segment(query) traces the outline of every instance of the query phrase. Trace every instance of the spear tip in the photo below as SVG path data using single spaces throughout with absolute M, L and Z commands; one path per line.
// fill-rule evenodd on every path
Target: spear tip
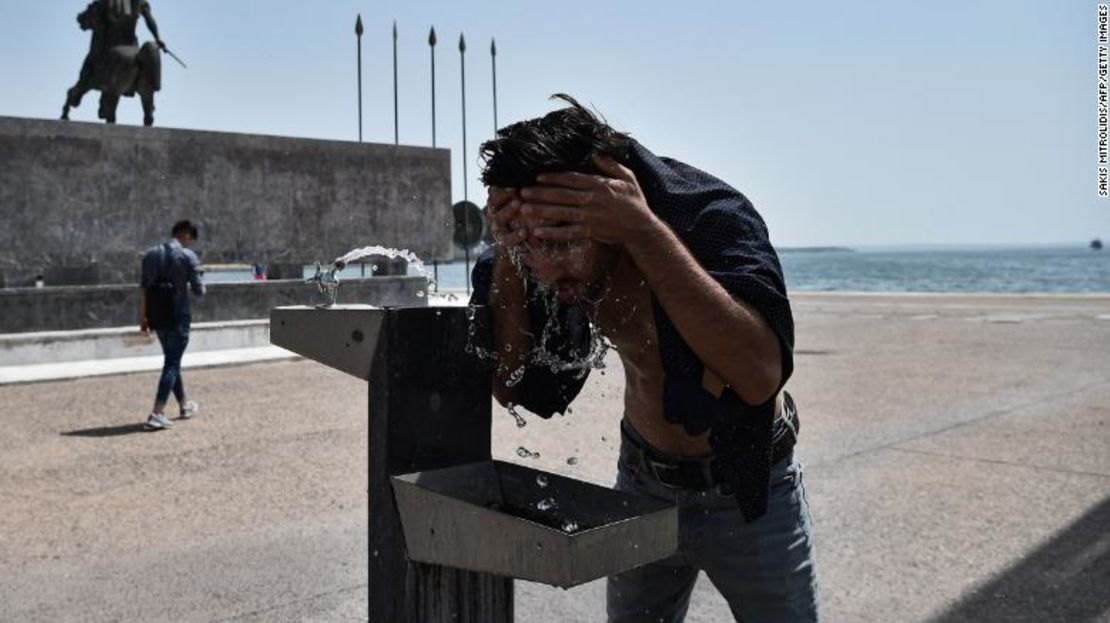
M 464 34 L 460 33 L 459 44 L 459 51 L 461 52 L 465 52 L 466 48 L 465 40 L 463 35 Z
M 432 26 L 429 33 L 428 42 L 430 46 L 435 46 L 437 42 L 436 34 L 435 31 L 434 26 Z
M 392 31 L 392 35 L 395 42 L 397 38 L 397 24 L 395 19 L 393 22 Z
M 491 56 L 496 56 L 497 52 L 495 40 L 494 38 L 491 38 L 491 43 L 490 50 Z
M 362 36 L 364 31 L 362 22 L 361 18 L 361 14 L 358 14 L 356 19 L 355 30 L 356 35 L 360 37 Z

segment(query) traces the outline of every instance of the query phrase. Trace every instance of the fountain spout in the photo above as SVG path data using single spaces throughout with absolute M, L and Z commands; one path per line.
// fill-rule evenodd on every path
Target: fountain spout
M 312 277 L 305 279 L 305 284 L 315 284 L 319 292 L 326 297 L 326 302 L 317 306 L 326 308 L 336 305 L 338 289 L 340 282 L 337 274 L 345 267 L 346 262 L 337 259 L 328 270 L 324 271 L 319 263 L 316 264 L 316 272 Z

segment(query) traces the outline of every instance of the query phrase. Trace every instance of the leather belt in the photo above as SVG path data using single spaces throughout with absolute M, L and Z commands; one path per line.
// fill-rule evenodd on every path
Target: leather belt
M 625 421 L 621 423 L 622 436 L 627 443 L 622 445 L 621 462 L 635 473 L 657 481 L 667 487 L 701 491 L 712 489 L 717 486 L 710 467 L 713 456 L 693 458 L 671 456 L 660 452 L 646 443 Z M 798 437 L 799 421 L 792 398 L 786 393 L 782 415 L 777 421 L 772 446 L 772 464 L 776 464 L 790 457 Z

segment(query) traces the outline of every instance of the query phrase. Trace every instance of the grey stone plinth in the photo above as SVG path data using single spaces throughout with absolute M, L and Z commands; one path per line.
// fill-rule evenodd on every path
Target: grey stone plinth
M 451 250 L 450 153 L 445 149 L 0 117 L 0 251 L 0 270 L 5 271 L 9 283 L 22 284 L 53 267 L 79 267 L 96 263 L 98 283 L 136 282 L 141 251 L 167 236 L 174 221 L 187 217 L 200 227 L 199 253 L 207 263 L 326 263 L 354 248 L 374 244 L 407 249 L 428 260 L 449 255 Z

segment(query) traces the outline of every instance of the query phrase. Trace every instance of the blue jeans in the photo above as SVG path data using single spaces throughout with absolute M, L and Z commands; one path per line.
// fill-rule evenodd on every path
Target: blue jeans
M 625 466 L 628 440 L 624 439 L 615 489 L 665 500 L 679 507 L 679 548 L 674 556 L 608 578 L 607 604 L 609 623 L 653 622 L 680 623 L 684 620 L 698 571 L 703 570 L 728 603 L 736 621 L 746 623 L 817 623 L 819 594 L 811 536 L 811 518 L 802 480 L 803 465 L 791 456 L 772 467 L 768 513 L 750 524 L 745 523 L 735 498 L 714 492 L 669 488 L 653 478 L 639 476 Z
M 155 398 L 156 404 L 166 404 L 171 390 L 179 404 L 183 403 L 185 395 L 181 371 L 181 360 L 189 340 L 190 318 L 186 316 L 179 321 L 178 326 L 172 329 L 156 331 L 164 354 L 164 362 Z

